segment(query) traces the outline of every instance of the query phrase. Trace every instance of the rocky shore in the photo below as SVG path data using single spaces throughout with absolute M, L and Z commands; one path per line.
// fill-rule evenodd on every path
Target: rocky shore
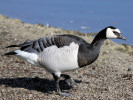
M 90 34 L 84 34 L 80 32 L 71 30 L 64 30 L 60 28 L 56 28 L 48 26 L 48 27 L 40 23 L 35 25 L 24 23 L 17 19 L 11 19 L 4 16 L 0 15 L 0 100 L 133 100 L 133 47 L 129 45 L 124 44 L 120 45 L 109 40 L 105 41 L 101 48 L 101 52 L 99 57 L 95 63 L 72 72 L 67 72 L 78 84 L 74 88 L 67 86 L 66 82 L 62 79 L 60 83 L 63 91 L 67 91 L 72 93 L 72 96 L 68 97 L 63 97 L 56 94 L 55 88 L 55 84 L 51 74 L 50 74 L 43 69 L 29 64 L 25 61 L 13 56 L 2 56 L 6 52 L 11 51 L 12 47 L 11 50 L 3 48 L 11 44 L 18 44 L 28 40 L 37 39 L 41 37 L 49 35 L 64 34 L 73 34 L 81 37 L 85 39 L 90 44 L 93 38 Z

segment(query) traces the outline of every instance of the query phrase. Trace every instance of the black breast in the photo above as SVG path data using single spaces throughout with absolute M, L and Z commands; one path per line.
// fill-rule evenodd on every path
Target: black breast
M 88 65 L 92 63 L 98 58 L 99 54 L 99 52 L 95 52 L 95 50 L 92 46 L 91 48 L 91 45 L 87 43 L 83 43 L 85 44 L 81 44 L 79 47 L 78 56 L 78 63 L 79 67 L 82 67 Z

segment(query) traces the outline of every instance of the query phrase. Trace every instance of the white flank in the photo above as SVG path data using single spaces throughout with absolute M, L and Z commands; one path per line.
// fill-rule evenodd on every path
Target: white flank
M 114 39 L 118 37 L 113 33 L 114 30 L 110 28 L 107 28 L 106 33 L 106 38 L 110 39 Z M 114 29 L 117 30 L 118 32 L 118 29 Z
M 38 61 L 41 66 L 42 66 L 48 71 L 52 73 L 58 72 L 62 72 L 72 70 L 79 68 L 77 60 L 78 51 L 79 45 L 74 43 L 73 41 L 69 46 L 66 46 L 59 48 L 58 47 L 54 45 L 47 48 L 43 50 L 44 51 L 40 53 L 39 56 Z
M 24 51 L 18 50 L 14 51 L 18 54 L 16 55 L 26 60 L 30 63 L 34 65 L 40 65 L 37 63 L 38 55 L 34 53 L 29 53 Z

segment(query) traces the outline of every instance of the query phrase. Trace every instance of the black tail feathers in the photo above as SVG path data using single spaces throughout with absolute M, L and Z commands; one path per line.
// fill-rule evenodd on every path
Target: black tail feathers
M 3 55 L 16 55 L 17 53 L 13 51 L 11 52 L 6 53 Z M 18 45 L 12 45 L 5 47 L 6 48 L 14 47 L 18 47 Z
M 11 52 L 6 53 L 3 55 L 16 55 L 17 53 L 13 51 Z
M 19 47 L 19 45 L 12 45 L 5 47 L 6 48 L 15 47 Z

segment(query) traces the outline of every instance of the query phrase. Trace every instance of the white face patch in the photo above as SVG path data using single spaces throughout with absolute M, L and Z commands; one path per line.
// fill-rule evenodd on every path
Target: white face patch
M 119 33 L 121 33 L 119 29 L 113 29 L 113 31 L 115 31 Z
M 117 37 L 118 36 L 114 34 L 113 31 L 115 31 L 119 33 L 120 33 L 120 30 L 119 29 L 115 29 L 107 28 L 106 33 L 106 38 L 111 39 L 116 39 Z

